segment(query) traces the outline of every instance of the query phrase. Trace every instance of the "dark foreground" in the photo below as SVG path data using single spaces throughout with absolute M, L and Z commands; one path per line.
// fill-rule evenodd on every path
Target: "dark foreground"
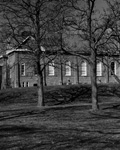
M 0 150 L 104 150 L 102 149 L 109 150 L 120 150 L 120 105 L 116 103 L 117 104 L 110 104 L 105 106 L 101 105 L 102 110 L 97 112 L 92 112 L 89 105 L 80 106 L 74 105 L 76 106 L 58 107 L 41 109 L 29 107 L 16 109 L 12 110 L 8 110 L 2 109 L 0 112 Z
M 97 112 L 92 112 L 91 110 L 90 91 L 89 87 L 85 88 L 71 87 L 66 89 L 64 88 L 58 89 L 56 95 L 63 93 L 61 102 L 61 97 L 55 96 L 56 89 L 50 90 L 46 88 L 46 92 L 48 99 L 46 99 L 46 105 L 51 105 L 41 109 L 37 108 L 37 99 L 33 99 L 36 97 L 36 89 L 17 89 L 2 91 L 0 93 L 0 150 L 120 150 L 120 89 L 117 85 L 117 87 L 112 86 L 112 88 L 103 86 L 99 90 L 99 96 L 100 110 Z M 63 97 L 66 96 L 66 98 Z

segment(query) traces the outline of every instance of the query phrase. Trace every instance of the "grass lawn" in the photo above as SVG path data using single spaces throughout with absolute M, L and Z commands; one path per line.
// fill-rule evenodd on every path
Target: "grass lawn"
M 84 86 L 69 86 L 45 87 L 45 97 L 46 107 L 40 109 L 36 107 L 37 103 L 37 88 L 25 88 L 15 89 L 1 90 L 0 93 L 0 150 L 120 150 L 120 93 L 120 89 L 119 85 L 99 85 L 99 98 L 100 110 L 97 112 L 91 112 L 91 102 L 90 98 L 91 94 L 91 90 L 89 85 Z

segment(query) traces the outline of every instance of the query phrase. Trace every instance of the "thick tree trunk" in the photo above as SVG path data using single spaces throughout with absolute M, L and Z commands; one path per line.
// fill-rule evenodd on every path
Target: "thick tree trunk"
M 76 55 L 76 63 L 77 69 L 76 67 L 77 71 L 77 84 L 79 84 L 79 66 L 78 57 Z
M 37 62 L 38 76 L 38 107 L 41 107 L 45 105 L 44 100 L 44 88 L 43 83 L 44 85 L 43 80 L 43 74 L 41 68 L 40 61 Z
M 96 70 L 96 55 L 97 51 L 96 47 L 95 38 L 96 38 L 92 31 L 92 15 L 94 12 L 95 0 L 91 1 L 93 0 L 89 1 L 91 0 L 87 0 L 88 8 L 88 23 L 89 39 L 89 48 L 91 52 L 91 59 L 90 57 L 91 65 L 91 80 L 92 96 L 92 110 L 97 110 L 99 109 L 98 104 L 98 100 L 97 85 Z
M 107 56 L 107 64 L 106 68 L 107 72 L 106 70 L 107 73 L 106 78 L 106 83 L 109 83 L 109 58 Z
M 44 85 L 47 86 L 46 75 L 46 68 L 44 68 Z
M 18 68 L 17 73 L 18 73 L 17 76 L 18 80 L 17 78 L 18 86 L 19 87 L 21 87 L 20 80 L 20 64 L 19 60 L 20 62 L 19 57 L 19 53 L 18 51 L 17 58 L 17 70 Z
M 61 82 L 60 80 L 62 86 L 63 84 L 63 67 L 62 56 L 60 54 L 60 74 Z
M 38 107 L 41 107 L 45 105 L 44 102 L 44 92 L 43 81 L 43 77 L 42 73 L 38 75 Z
M 18 87 L 21 87 L 20 80 L 20 64 L 18 62 Z
M 5 80 L 6 78 L 5 83 L 5 89 L 9 88 L 8 87 L 8 68 L 7 59 L 9 58 L 5 57 L 4 56 L 5 65 L 5 69 L 6 75 Z
M 96 54 L 95 50 L 92 50 L 91 53 L 91 62 L 92 60 L 91 67 L 91 82 L 92 96 L 92 110 L 98 110 L 99 108 L 98 103 L 98 99 L 97 84 L 96 69 Z
M 63 85 L 63 66 L 61 62 L 61 85 Z

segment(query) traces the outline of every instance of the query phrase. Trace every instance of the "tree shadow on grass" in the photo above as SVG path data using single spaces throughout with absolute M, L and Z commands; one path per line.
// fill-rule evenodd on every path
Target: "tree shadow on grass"
M 53 105 L 66 104 L 73 102 L 79 102 L 77 101 L 84 102 L 90 102 L 87 98 L 90 98 L 91 96 L 91 90 L 89 86 L 69 86 L 66 88 L 62 88 L 55 91 L 51 91 L 47 92 L 45 96 L 46 96 L 45 98 L 47 99 L 47 103 L 49 103 L 49 105 Z M 85 100 L 87 99 L 87 101 Z
M 42 110 L 40 111 L 36 109 L 36 110 L 22 109 L 18 109 L 20 110 L 5 110 L 7 111 L 3 110 L 5 111 L 0 111 L 0 122 L 2 122 L 2 121 L 16 118 L 22 117 L 26 117 L 27 115 L 27 117 L 32 116 L 39 114 L 43 115 L 45 112 Z
M 23 109 L 4 110 L 2 111 L 1 109 L 0 114 L 0 122 L 5 121 L 12 119 L 16 119 L 17 117 L 17 119 L 23 117 L 42 117 L 50 115 L 55 116 L 53 115 L 57 116 L 57 113 L 59 116 L 60 112 L 59 114 L 60 111 L 64 112 L 63 111 L 71 113 L 73 113 L 75 109 L 75 111 L 89 110 L 91 107 L 91 105 L 77 105 L 79 106 L 73 105 L 67 105 L 69 106 L 63 105 L 59 105 L 61 106 L 48 107 L 50 106 L 46 107 L 42 108 L 43 109 L 35 108 L 30 109 L 28 108 L 29 109 L 25 108 L 24 109 L 22 108 Z
M 53 91 L 53 90 L 49 91 L 48 90 L 45 94 L 46 103 L 49 105 L 53 105 L 66 104 L 73 102 L 76 102 L 91 103 L 91 85 L 87 85 L 87 84 L 85 85 L 80 85 L 76 86 L 76 85 L 61 87 L 63 88 L 59 88 Z M 120 93 L 119 86 L 117 85 L 111 85 L 102 84 L 98 85 L 98 92 L 99 102 L 112 101 L 112 98 L 110 97 L 115 97 L 119 99 L 120 97 Z
M 91 85 L 87 85 L 73 85 L 61 86 L 45 87 L 45 101 L 46 105 L 58 105 L 63 104 L 61 105 L 72 103 L 77 103 L 81 102 L 86 103 L 91 103 Z M 22 88 L 18 89 L 9 89 L 5 91 L 1 91 L 0 94 L 0 102 L 1 106 L 4 106 L 14 104 L 14 103 L 18 104 L 31 104 L 31 103 L 35 105 L 37 104 L 37 88 Z M 99 102 L 107 101 L 111 101 L 113 99 L 110 97 L 117 97 L 119 100 L 120 96 L 120 90 L 119 85 L 105 85 L 100 84 L 102 85 L 98 85 L 98 92 Z
M 48 150 L 70 150 L 84 148 L 90 150 L 94 149 L 98 150 L 110 148 L 115 150 L 115 148 L 119 150 L 120 142 L 120 137 L 116 138 L 113 138 L 120 135 L 119 128 L 119 126 L 115 126 L 116 132 L 111 131 L 114 129 L 114 128 L 109 129 L 110 131 L 102 130 L 102 127 L 96 129 L 96 124 L 95 126 L 95 130 L 94 127 L 90 128 L 90 124 L 93 120 L 95 121 L 101 119 L 104 121 L 104 119 L 118 119 L 119 122 L 120 116 L 119 118 L 120 115 L 115 115 L 108 111 L 101 114 L 101 112 L 95 113 L 91 113 L 90 116 L 86 116 L 83 120 L 81 118 L 81 122 L 83 121 L 87 121 L 89 123 L 88 126 L 82 128 L 78 128 L 67 126 L 64 128 L 57 126 L 59 127 L 49 127 L 49 124 L 41 125 L 28 124 L 24 125 L 14 125 L 14 123 L 12 123 L 12 125 L 0 125 L 0 149 L 23 149 L 27 150 L 27 149 L 31 150 L 35 149 L 35 150 L 39 149 Z M 36 110 L 21 112 L 17 111 L 17 113 L 13 111 L 11 115 L 9 111 L 8 112 L 9 115 L 8 118 L 4 118 L 2 119 L 6 119 L 5 122 L 8 119 L 12 119 L 24 116 L 30 117 L 31 116 L 36 115 L 44 117 L 46 112 L 48 113 L 47 116 L 50 120 L 48 114 L 51 114 L 53 117 L 52 110 L 54 111 L 58 108 L 51 108 L 53 109 L 48 109 L 41 111 Z M 71 113 L 73 108 L 71 105 L 70 109 Z M 76 107 L 75 110 L 80 109 L 80 107 Z M 52 119 L 51 122 L 52 124 Z M 63 123 L 64 125 L 64 120 Z
M 107 133 L 103 132 L 100 130 L 97 131 L 86 129 L 64 128 L 66 129 L 60 128 L 49 128 L 40 125 L 38 128 L 31 126 L 32 127 L 25 126 L 5 125 L 1 125 L 0 128 L 0 148 L 7 149 L 25 149 L 34 150 L 38 149 L 49 150 L 63 150 L 61 149 L 68 150 L 68 149 L 71 150 L 78 148 L 85 148 L 89 150 L 93 149 L 93 148 L 97 150 L 108 148 L 118 148 L 120 145 L 120 139 L 114 139 L 113 136 L 115 136 L 115 133 Z M 120 133 L 116 133 L 116 134 L 120 134 Z

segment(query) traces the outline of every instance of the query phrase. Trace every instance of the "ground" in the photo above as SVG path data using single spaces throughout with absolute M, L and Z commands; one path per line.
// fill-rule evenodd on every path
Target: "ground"
M 36 108 L 36 102 L 31 100 L 27 103 L 26 97 L 21 100 L 19 102 L 10 96 L 12 93 L 17 99 L 17 95 L 21 96 L 20 94 L 22 89 L 16 91 L 16 97 L 15 94 L 15 90 L 10 93 L 10 90 L 6 91 L 5 96 L 3 91 L 0 92 L 0 101 L 1 99 L 0 106 L 0 150 L 120 150 L 120 108 L 119 91 L 119 87 L 114 86 L 114 88 L 109 86 L 106 91 L 103 88 L 99 90 L 99 100 L 100 110 L 94 113 L 91 109 L 91 104 L 88 98 L 88 101 L 83 102 L 81 97 L 81 101 L 75 100 L 71 102 L 63 104 L 48 106 L 52 103 L 47 103 L 49 101 L 46 101 L 47 105 L 43 108 Z M 46 94 L 50 95 L 50 90 L 46 89 Z M 31 89 L 24 89 L 26 94 Z M 5 101 L 1 100 L 4 96 L 7 97 Z M 84 97 L 89 98 L 86 96 L 82 96 L 84 100 Z M 72 86 L 70 88 L 73 92 Z M 33 88 L 33 95 L 35 95 Z M 9 96 L 10 101 L 7 100 Z M 24 96 L 24 92 L 22 95 Z M 67 90 L 68 93 L 68 87 Z

